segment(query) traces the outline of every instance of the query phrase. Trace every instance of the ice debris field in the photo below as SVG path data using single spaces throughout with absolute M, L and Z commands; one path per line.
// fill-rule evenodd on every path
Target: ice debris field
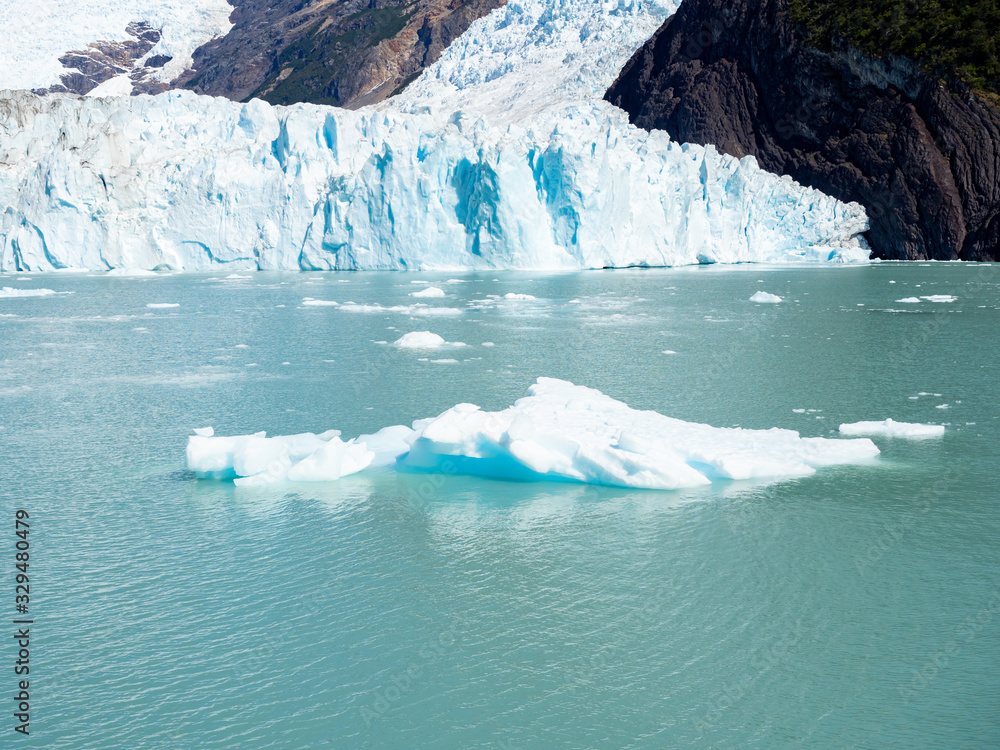
M 374 467 L 392 467 L 400 471 L 474 475 L 501 479 L 573 482 L 619 487 L 668 490 L 706 485 L 718 480 L 803 477 L 828 466 L 866 462 L 880 453 L 871 439 L 802 438 L 797 431 L 782 429 L 759 430 L 715 427 L 674 419 L 652 411 L 638 411 L 596 390 L 553 378 L 539 378 L 526 395 L 504 411 L 487 412 L 472 404 L 459 404 L 433 418 L 387 428 L 343 442 L 338 431 L 267 438 L 265 433 L 233 437 L 215 437 L 211 428 L 202 428 L 189 438 L 186 452 L 187 468 L 203 478 L 232 479 L 242 487 L 282 481 L 330 481 Z
M 80 97 L 12 91 L 0 93 L 0 270 L 37 271 L 67 268 L 203 270 L 220 266 L 232 269 L 568 269 L 750 262 L 866 262 L 869 252 L 861 233 L 869 226 L 864 210 L 760 169 L 753 156 L 737 159 L 703 146 L 676 143 L 664 132 L 632 127 L 625 113 L 601 99 L 623 65 L 677 7 L 671 0 L 525 0 L 508 3 L 475 22 L 402 95 L 356 111 L 304 104 L 279 108 L 258 100 L 239 103 L 178 90 L 151 96 Z

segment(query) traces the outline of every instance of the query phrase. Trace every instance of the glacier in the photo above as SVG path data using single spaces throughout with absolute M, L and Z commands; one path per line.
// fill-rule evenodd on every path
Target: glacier
M 795 431 L 775 428 L 768 430 L 714 427 L 671 418 L 655 412 L 635 410 L 597 390 L 544 376 L 529 388 L 528 395 L 501 412 L 486 412 L 471 404 L 459 404 L 436 417 L 415 421 L 411 427 L 396 425 L 343 442 L 338 431 L 266 438 L 266 434 L 216 438 L 210 428 L 200 428 L 187 440 L 186 467 L 202 478 L 233 479 L 239 486 L 255 486 L 281 481 L 330 481 L 376 466 L 393 466 L 399 471 L 476 475 L 502 479 L 569 482 L 629 488 L 670 490 L 708 485 L 714 481 L 767 478 L 779 479 L 812 475 L 818 467 L 867 462 L 880 452 L 870 439 L 803 438 Z
M 158 43 L 135 63 L 135 68 L 142 68 L 147 79 L 168 83 L 191 67 L 194 50 L 214 38 L 225 35 L 234 26 L 228 19 L 234 8 L 225 0 L 82 0 L 71 3 L 56 3 L 37 0 L 3 0 L 0 6 L 3 22 L 4 43 L 0 47 L 0 89 L 41 89 L 59 83 L 61 75 L 74 72 L 62 65 L 59 58 L 73 50 L 83 50 L 95 42 L 122 42 L 133 38 L 125 30 L 131 22 L 145 22 L 162 32 Z M 126 94 L 132 92 L 128 75 L 123 75 L 101 84 L 108 90 L 112 81 Z M 170 57 L 161 68 L 145 68 L 145 62 L 152 57 Z
M 861 234 L 868 226 L 865 210 L 761 170 L 752 156 L 738 160 L 708 147 L 673 142 L 666 133 L 634 128 L 625 114 L 600 98 L 629 57 L 676 8 L 670 0 L 527 0 L 509 3 L 474 23 L 402 95 L 356 112 L 305 104 L 279 108 L 256 99 L 244 104 L 178 91 L 139 97 L 36 96 L 22 90 L 0 92 L 0 270 L 109 269 L 173 270 L 246 269 L 359 270 L 568 269 L 752 262 L 865 262 L 870 252 Z

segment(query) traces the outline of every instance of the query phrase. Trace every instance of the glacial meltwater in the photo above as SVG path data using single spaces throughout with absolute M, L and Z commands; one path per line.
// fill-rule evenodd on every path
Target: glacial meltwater
M 1000 488 L 996 476 L 1000 426 L 1000 265 L 882 263 L 860 267 L 711 267 L 571 273 L 232 273 L 128 277 L 68 273 L 0 275 L 0 426 L 5 612 L 14 613 L 14 513 L 30 514 L 31 734 L 16 745 L 51 749 L 394 748 L 994 748 L 1000 746 Z M 666 491 L 371 469 L 331 482 L 277 482 L 253 488 L 196 476 L 185 467 L 185 445 L 194 428 L 214 427 L 216 436 L 341 431 L 344 439 L 439 414 L 461 402 L 495 411 L 512 405 L 542 375 L 594 388 L 632 407 L 718 427 L 787 428 L 806 436 L 842 439 L 840 424 L 884 421 L 945 426 L 944 435 L 918 438 L 873 434 L 879 457 L 784 480 L 715 481 L 703 487 Z M 7 636 L 1 670 L 12 677 L 17 641 Z M 11 735 L 13 682 L 6 681 L 4 734 Z

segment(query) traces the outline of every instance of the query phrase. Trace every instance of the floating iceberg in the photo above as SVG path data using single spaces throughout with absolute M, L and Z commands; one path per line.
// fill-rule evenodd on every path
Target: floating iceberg
M 446 346 L 464 346 L 464 344 L 450 344 L 441 336 L 428 331 L 416 331 L 405 334 L 394 342 L 394 346 L 403 349 L 415 349 L 419 350 L 434 349 L 440 348 Z
M 191 436 L 187 448 L 187 467 L 205 477 L 235 477 L 238 484 L 255 484 L 283 480 L 325 480 L 360 471 L 373 463 L 410 471 L 477 475 L 503 479 L 575 482 L 632 488 L 673 489 L 706 485 L 715 480 L 798 477 L 813 474 L 818 467 L 862 462 L 880 454 L 878 448 L 868 439 L 801 438 L 798 432 L 783 429 L 757 430 L 714 427 L 682 421 L 649 411 L 638 411 L 596 390 L 555 379 L 541 378 L 529 390 L 529 395 L 502 412 L 485 412 L 472 404 L 459 404 L 436 417 L 415 422 L 412 428 L 397 425 L 343 444 L 337 432 L 268 438 L 261 434 L 238 437 Z
M 758 291 L 748 299 L 749 301 L 757 303 L 778 303 L 782 302 L 782 297 L 762 291 Z
M 25 289 L 18 289 L 10 287 L 4 287 L 0 289 L 0 298 L 16 298 L 43 297 L 54 296 L 60 294 L 55 291 L 47 288 Z
M 410 296 L 421 298 L 441 298 L 446 296 L 444 291 L 437 287 L 430 286 L 422 290 L 416 292 L 410 293 Z
M 275 108 L 257 99 L 244 104 L 174 90 L 157 96 L 89 98 L 9 92 L 0 95 L 0 269 L 121 268 L 200 270 L 224 266 L 234 269 L 569 269 L 711 263 L 867 260 L 865 210 L 761 170 L 752 156 L 739 160 L 707 147 L 673 142 L 665 132 L 639 130 L 601 96 L 629 58 L 675 8 L 673 1 L 525 0 L 509 3 L 475 22 L 401 96 L 354 112 L 309 104 Z
M 890 437 L 915 438 L 938 437 L 944 434 L 946 428 L 942 425 L 929 425 L 925 424 L 897 422 L 891 419 L 887 419 L 883 421 L 866 421 L 840 425 L 839 430 L 841 434 L 850 435 L 882 435 Z
M 922 300 L 937 303 L 948 303 L 957 301 L 958 297 L 951 295 L 927 295 L 929 296 L 913 297 L 908 297 L 901 299 L 895 301 L 898 303 L 904 303 L 913 304 L 918 303 Z
M 318 436 L 312 433 L 267 438 L 265 433 L 235 437 L 219 437 L 197 434 L 189 438 L 186 453 L 188 468 L 202 477 L 233 479 L 238 486 L 255 486 L 284 480 L 297 481 L 332 481 L 366 468 L 375 457 L 375 453 L 364 445 L 354 441 L 342 442 L 337 431 L 331 431 Z

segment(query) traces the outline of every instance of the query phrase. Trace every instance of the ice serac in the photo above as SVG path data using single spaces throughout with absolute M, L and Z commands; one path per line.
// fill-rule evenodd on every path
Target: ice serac
M 539 378 L 528 394 L 506 410 L 488 413 L 471 404 L 460 404 L 433 418 L 416 421 L 411 428 L 396 425 L 342 444 L 337 436 L 326 443 L 314 434 L 272 438 L 257 435 L 237 437 L 191 436 L 187 451 L 187 467 L 203 477 L 236 478 L 237 484 L 260 484 L 282 480 L 325 481 L 362 470 L 370 464 L 408 471 L 475 475 L 503 479 L 572 482 L 631 488 L 667 490 L 707 485 L 717 480 L 763 478 L 778 479 L 811 475 L 819 467 L 863 462 L 880 454 L 870 439 L 843 440 L 800 437 L 798 432 L 780 429 L 760 430 L 715 427 L 682 421 L 649 411 L 638 411 L 596 390 L 555 379 Z
M 273 107 L 257 100 L 242 104 L 175 91 L 154 96 L 93 98 L 8 92 L 0 96 L 0 268 L 35 271 L 69 267 L 203 270 L 215 267 L 275 269 L 567 269 L 709 263 L 867 260 L 868 250 L 860 234 L 868 225 L 864 210 L 760 170 L 753 157 L 738 159 L 630 126 L 625 113 L 600 99 L 622 64 L 675 8 L 670 2 L 527 0 L 510 3 L 472 24 L 402 96 L 353 112 L 312 105 Z

